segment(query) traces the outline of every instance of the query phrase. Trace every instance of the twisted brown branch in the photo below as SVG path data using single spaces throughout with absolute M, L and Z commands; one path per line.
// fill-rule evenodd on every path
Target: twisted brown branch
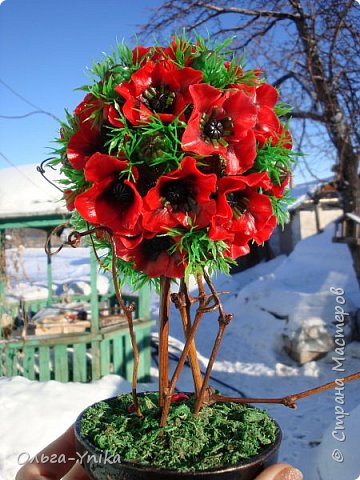
M 201 388 L 200 393 L 197 397 L 194 410 L 195 415 L 198 414 L 204 402 L 205 395 L 210 377 L 223 337 L 226 328 L 232 319 L 233 316 L 230 314 L 226 314 L 225 312 L 219 296 L 209 276 L 205 270 L 203 270 L 205 280 L 212 294 L 212 296 L 215 302 L 214 307 L 219 310 L 218 327 L 218 331 L 207 367 L 206 371 Z
M 305 391 L 279 398 L 252 398 L 234 397 L 230 397 L 219 395 L 212 391 L 209 392 L 208 397 L 208 403 L 229 403 L 231 402 L 244 404 L 245 403 L 258 403 L 277 404 L 281 404 L 290 408 L 296 408 L 296 402 L 299 400 L 315 394 L 320 393 L 331 388 L 338 386 L 338 381 L 334 381 Z M 343 384 L 360 378 L 360 372 L 342 378 Z
M 132 380 L 132 395 L 137 415 L 142 416 L 136 391 L 139 365 L 139 352 L 134 331 L 133 320 L 132 316 L 134 309 L 133 305 L 128 306 L 124 303 L 118 281 L 118 274 L 115 250 L 115 244 L 112 232 L 108 228 L 100 226 L 91 228 L 89 228 L 83 232 L 73 231 L 68 235 L 67 240 L 60 245 L 55 251 L 51 252 L 51 236 L 57 233 L 62 229 L 68 226 L 68 224 L 63 224 L 56 227 L 48 234 L 45 246 L 46 253 L 50 256 L 54 255 L 60 252 L 65 245 L 69 245 L 73 248 L 77 248 L 80 244 L 81 237 L 90 236 L 92 247 L 94 251 L 96 259 L 101 262 L 96 252 L 96 250 L 92 235 L 97 232 L 102 232 L 106 237 L 110 245 L 112 256 L 112 262 L 111 269 L 116 296 L 120 307 L 123 310 L 127 320 L 134 356 L 134 364 Z

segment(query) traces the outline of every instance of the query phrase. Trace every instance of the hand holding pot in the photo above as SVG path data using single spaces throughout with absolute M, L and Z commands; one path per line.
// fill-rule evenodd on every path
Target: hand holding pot
M 75 445 L 74 429 L 72 425 L 67 431 L 37 454 L 37 460 L 32 463 L 28 463 L 21 468 L 17 474 L 15 480 L 90 480 L 86 472 L 76 460 L 77 459 Z M 268 468 L 259 475 L 255 480 L 302 480 L 303 477 L 300 471 L 286 464 L 277 464 Z M 41 459 L 51 458 L 51 461 L 45 461 L 41 464 Z M 59 459 L 68 458 L 67 463 Z M 59 461 L 55 460 L 58 455 Z

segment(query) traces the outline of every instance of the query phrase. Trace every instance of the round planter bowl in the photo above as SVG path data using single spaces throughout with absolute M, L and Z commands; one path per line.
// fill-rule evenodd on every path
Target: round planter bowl
M 275 422 L 278 428 L 278 433 L 275 442 L 264 450 L 259 454 L 245 461 L 215 469 L 190 472 L 178 472 L 174 470 L 168 470 L 128 461 L 122 461 L 118 455 L 113 456 L 91 443 L 89 440 L 81 435 L 80 430 L 82 418 L 86 410 L 84 410 L 76 420 L 74 429 L 75 431 L 76 447 L 78 458 L 92 480 L 192 480 L 196 479 L 213 480 L 251 480 L 255 479 L 257 475 L 267 467 L 277 462 L 279 448 L 281 443 L 282 435 L 279 425 Z M 114 397 L 104 401 L 112 401 Z

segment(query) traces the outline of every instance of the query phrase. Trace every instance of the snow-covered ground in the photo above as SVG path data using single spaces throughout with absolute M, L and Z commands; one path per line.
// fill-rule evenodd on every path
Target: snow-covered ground
M 354 342 L 347 345 L 343 366 L 345 371 L 340 373 L 333 370 L 335 352 L 330 352 L 324 359 L 299 366 L 280 349 L 281 336 L 306 320 L 321 319 L 328 324 L 335 322 L 336 297 L 330 289 L 343 289 L 344 311 L 360 308 L 359 290 L 351 265 L 351 258 L 345 245 L 332 243 L 333 225 L 323 233 L 301 241 L 289 257 L 282 256 L 231 277 L 219 276 L 215 281 L 218 290 L 231 292 L 223 298 L 226 311 L 235 315 L 228 328 L 213 371 L 212 386 L 220 389 L 224 394 L 235 395 L 232 389 L 216 382 L 218 380 L 241 391 L 247 396 L 278 397 L 302 391 L 360 370 L 360 342 Z M 62 384 L 55 382 L 36 383 L 19 377 L 0 379 L 0 479 L 11 480 L 18 467 L 19 456 L 23 451 L 33 455 L 63 431 L 76 417 L 84 407 L 98 400 L 129 389 L 129 384 L 118 376 L 109 376 L 91 384 Z M 360 463 L 355 455 L 359 448 L 360 390 L 358 381 L 345 386 L 344 406 L 336 403 L 334 389 L 300 401 L 296 410 L 291 410 L 279 405 L 269 406 L 269 411 L 281 425 L 284 435 L 280 459 L 295 465 L 303 471 L 307 480 L 355 480 L 360 474 Z M 88 273 L 88 258 L 86 252 L 72 250 L 71 257 L 66 250 L 55 258 L 54 283 L 58 286 L 64 281 L 69 281 L 69 271 L 73 280 L 85 280 Z M 205 370 L 217 328 L 216 317 L 203 318 L 196 340 L 202 366 Z M 42 252 L 31 250 L 24 252 L 25 268 L 31 282 L 45 286 L 46 262 Z M 176 354 L 183 343 L 182 328 L 176 311 L 172 310 L 171 326 L 172 352 Z M 339 417 L 339 406 L 347 413 L 358 407 L 357 411 L 343 417 L 345 439 L 342 443 L 332 435 Z M 178 384 L 178 389 L 191 390 L 191 374 L 186 368 Z M 344 455 L 344 462 L 338 462 L 331 457 L 336 448 Z M 153 295 L 153 314 L 155 318 L 159 300 Z M 158 378 L 155 364 L 152 369 L 153 382 Z M 19 458 L 25 459 L 26 453 Z

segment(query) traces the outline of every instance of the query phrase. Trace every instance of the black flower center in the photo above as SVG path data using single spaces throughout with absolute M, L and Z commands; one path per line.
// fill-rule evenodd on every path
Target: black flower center
M 141 250 L 143 254 L 147 259 L 151 261 L 155 261 L 163 251 L 167 251 L 173 244 L 170 238 L 165 236 L 166 237 L 158 236 L 160 237 L 155 237 L 151 239 L 144 239 L 141 245 Z
M 210 142 L 216 147 L 221 145 L 227 148 L 228 144 L 225 137 L 231 136 L 234 125 L 230 117 L 219 118 L 219 115 L 223 115 L 219 111 L 218 107 L 215 106 L 209 114 L 204 112 L 201 117 L 200 122 L 200 127 L 202 131 L 203 135 L 203 140 L 208 143 Z
M 106 191 L 104 194 L 107 200 L 112 203 L 115 203 L 127 206 L 133 203 L 134 199 L 134 191 L 129 186 L 125 184 L 120 180 L 115 180 Z
M 217 140 L 221 138 L 224 132 L 224 127 L 221 121 L 218 120 L 214 118 L 210 120 L 204 125 L 204 126 L 203 130 L 205 135 L 211 139 L 215 139 Z
M 248 206 L 249 200 L 242 192 L 231 192 L 226 195 L 226 196 L 228 204 L 230 205 L 233 210 L 235 214 L 241 215 L 242 214 L 246 211 Z
M 161 86 L 156 88 L 155 87 L 151 87 L 144 92 L 142 96 L 142 100 L 145 105 L 151 110 L 157 113 L 171 113 L 173 104 L 175 97 L 175 93 L 170 91 L 166 86 Z
M 179 211 L 183 211 L 187 212 L 194 211 L 196 207 L 196 202 L 194 197 L 194 193 L 192 190 L 191 185 L 187 182 L 182 180 L 178 181 L 168 182 L 164 184 L 160 190 L 160 195 L 165 198 L 166 201 L 170 203 L 172 207 L 175 212 Z

